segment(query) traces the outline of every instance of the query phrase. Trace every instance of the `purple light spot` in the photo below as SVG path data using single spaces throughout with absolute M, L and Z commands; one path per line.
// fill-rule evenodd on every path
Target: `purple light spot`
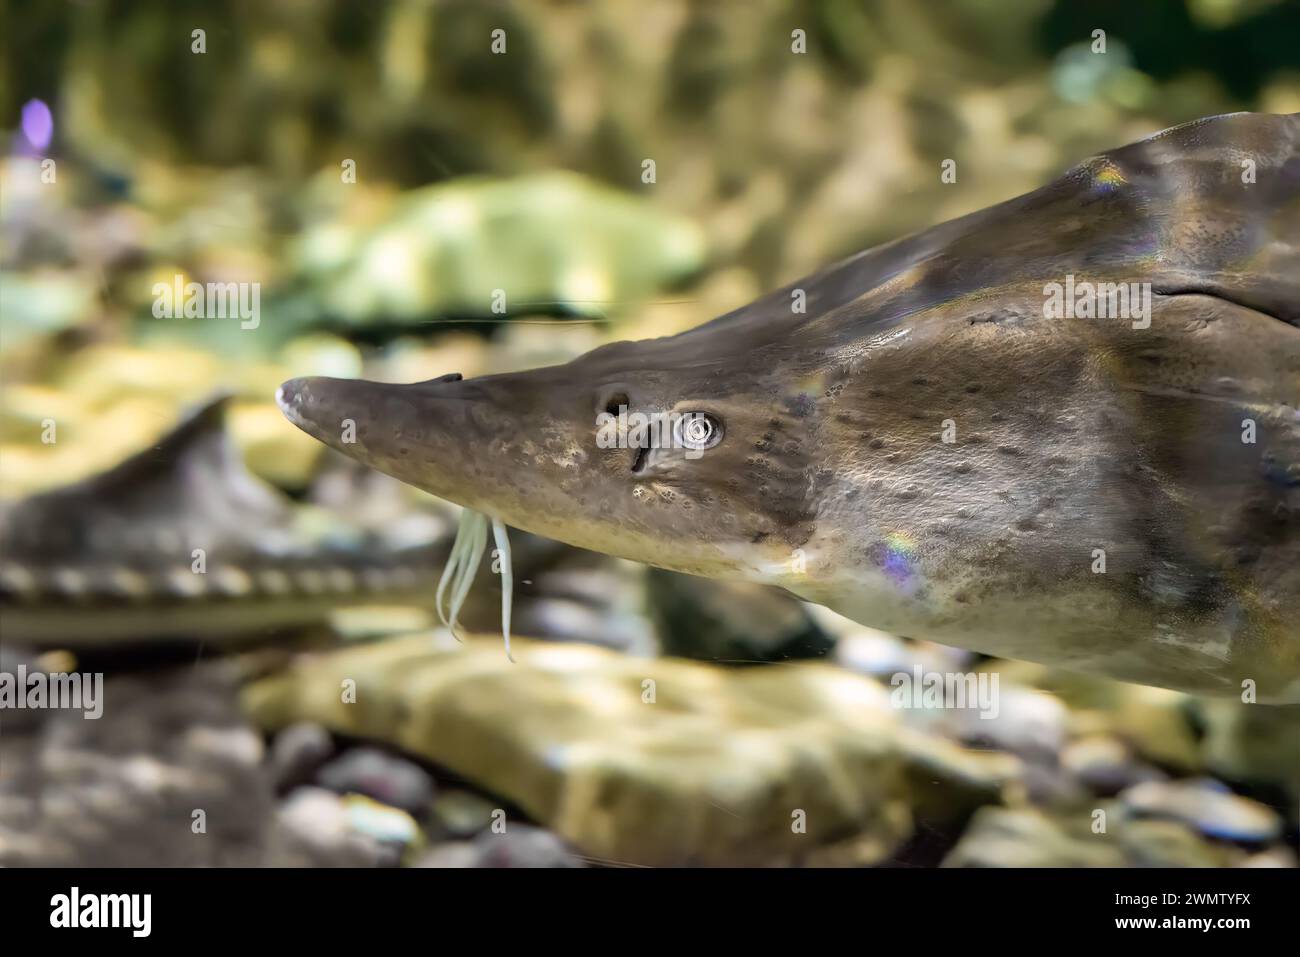
M 22 106 L 21 125 L 24 136 L 35 150 L 42 151 L 50 144 L 53 133 L 53 118 L 49 107 L 40 99 L 32 99 Z
M 883 566 L 886 573 L 891 578 L 900 583 L 909 577 L 912 571 L 910 562 L 907 556 L 891 548 L 886 555 Z

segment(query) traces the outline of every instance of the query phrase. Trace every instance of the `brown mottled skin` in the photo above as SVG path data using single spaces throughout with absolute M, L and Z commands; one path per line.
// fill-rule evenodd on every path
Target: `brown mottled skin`
M 771 582 L 876 627 L 992 653 L 1195 692 L 1238 694 L 1249 679 L 1263 701 L 1300 701 L 1300 116 L 1236 114 L 1197 121 L 1097 157 L 1033 193 L 865 252 L 680 336 L 603 347 L 562 366 L 467 380 L 455 376 L 407 386 L 308 377 L 284 384 L 279 399 L 290 419 L 323 442 L 405 481 L 538 534 L 682 572 Z M 632 411 L 704 411 L 726 429 L 722 443 L 691 460 L 679 449 L 601 449 L 594 416 L 625 397 Z M 1045 318 L 1045 286 L 1075 280 L 1151 283 L 1149 328 L 1124 318 Z M 806 313 L 791 310 L 796 289 L 807 294 Z M 355 443 L 343 442 L 343 419 L 355 421 Z

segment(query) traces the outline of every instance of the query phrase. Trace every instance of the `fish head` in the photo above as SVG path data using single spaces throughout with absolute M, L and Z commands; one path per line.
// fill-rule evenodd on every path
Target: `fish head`
M 291 422 L 344 454 L 428 492 L 527 531 L 581 547 L 674 570 L 720 578 L 753 578 L 760 567 L 783 559 L 809 532 L 811 498 L 805 471 L 809 458 L 800 418 L 812 405 L 776 386 L 773 356 L 737 356 L 733 340 L 701 330 L 673 338 L 606 345 L 563 365 L 466 379 L 453 375 L 409 385 L 315 377 L 286 381 L 277 400 Z

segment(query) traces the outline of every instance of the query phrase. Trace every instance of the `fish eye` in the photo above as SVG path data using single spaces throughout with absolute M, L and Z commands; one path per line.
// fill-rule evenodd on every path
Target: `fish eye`
M 683 414 L 675 420 L 673 428 L 675 444 L 690 451 L 703 451 L 714 447 L 719 444 L 723 436 L 723 429 L 721 421 L 707 413 L 695 411 Z

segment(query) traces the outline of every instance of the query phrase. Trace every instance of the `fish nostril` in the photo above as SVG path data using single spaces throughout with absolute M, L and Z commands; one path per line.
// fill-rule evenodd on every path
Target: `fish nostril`
M 599 390 L 595 397 L 595 408 L 598 414 L 602 412 L 616 417 L 630 405 L 629 393 L 626 385 L 622 383 L 609 383 Z
M 633 474 L 640 474 L 644 469 L 647 461 L 649 449 L 645 444 L 637 447 L 631 469 Z

